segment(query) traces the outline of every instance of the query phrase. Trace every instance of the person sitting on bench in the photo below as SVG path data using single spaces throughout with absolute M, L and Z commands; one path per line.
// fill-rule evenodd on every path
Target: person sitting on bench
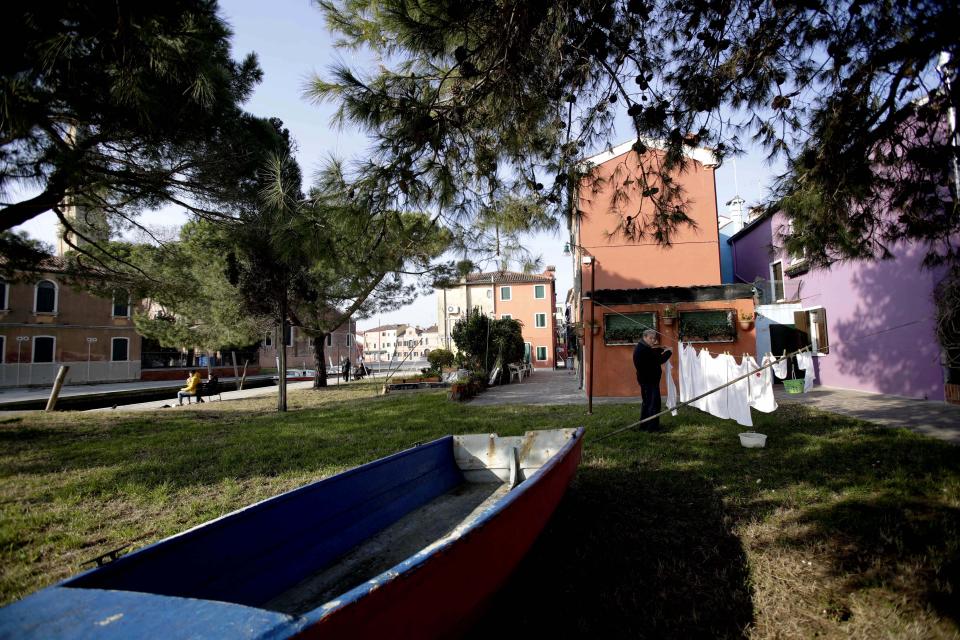
M 198 396 L 201 379 L 198 370 L 191 370 L 185 387 L 180 389 L 178 393 L 178 401 L 180 406 L 182 406 L 182 401 L 184 397 Z

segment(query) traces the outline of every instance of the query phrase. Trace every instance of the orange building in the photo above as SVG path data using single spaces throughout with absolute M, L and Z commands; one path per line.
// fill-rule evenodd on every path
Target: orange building
M 755 338 L 752 323 L 740 323 L 741 317 L 753 316 L 753 289 L 748 285 L 722 285 L 715 180 L 716 159 L 708 149 L 690 149 L 686 170 L 671 175 L 688 203 L 687 214 L 695 224 L 677 229 L 668 247 L 634 232 L 652 215 L 652 203 L 642 195 L 638 175 L 661 161 L 663 152 L 648 142 L 648 151 L 641 157 L 633 150 L 634 140 L 584 161 L 590 172 L 579 185 L 575 212 L 569 228 L 574 264 L 574 283 L 572 317 L 580 342 L 581 371 L 586 391 L 596 396 L 640 396 L 632 362 L 632 350 L 646 326 L 660 332 L 660 344 L 675 351 L 678 338 L 715 351 L 754 352 Z
M 468 274 L 457 284 L 437 290 L 438 334 L 440 342 L 448 345 L 455 351 L 450 335 L 453 325 L 470 310 L 475 308 L 495 318 L 511 318 L 521 322 L 526 354 L 530 363 L 536 368 L 554 368 L 557 363 L 557 343 L 555 285 L 555 268 L 550 266 L 541 274 L 529 274 L 507 271 Z

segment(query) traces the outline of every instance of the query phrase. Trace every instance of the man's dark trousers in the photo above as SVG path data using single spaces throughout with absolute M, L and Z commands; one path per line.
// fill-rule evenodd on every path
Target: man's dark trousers
M 655 383 L 641 383 L 641 395 L 642 399 L 641 420 L 650 416 L 658 414 L 661 410 L 661 399 L 659 382 Z M 650 430 L 659 430 L 659 418 L 656 418 L 640 425 L 641 427 Z

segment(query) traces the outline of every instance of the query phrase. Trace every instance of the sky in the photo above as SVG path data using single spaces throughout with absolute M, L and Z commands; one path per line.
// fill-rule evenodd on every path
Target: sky
M 297 143 L 297 157 L 308 181 L 328 157 L 362 158 L 369 144 L 365 135 L 356 130 L 340 130 L 330 122 L 335 107 L 332 103 L 314 104 L 302 97 L 305 85 L 313 74 L 325 74 L 331 65 L 339 61 L 370 69 L 374 63 L 369 57 L 335 48 L 320 11 L 308 0 L 280 0 L 273 2 L 249 0 L 220 0 L 220 11 L 234 31 L 233 54 L 236 59 L 252 52 L 257 55 L 265 77 L 244 108 L 259 116 L 281 118 Z M 769 167 L 761 153 L 749 153 L 733 161 L 728 160 L 715 172 L 718 209 L 723 212 L 725 203 L 738 193 L 751 205 L 762 200 L 777 167 Z M 553 234 L 539 234 L 529 238 L 529 247 L 534 254 L 541 256 L 543 264 L 557 266 L 557 299 L 561 304 L 573 282 L 572 258 L 563 256 L 563 247 L 567 240 L 565 229 Z M 357 321 L 359 330 L 371 328 L 381 322 L 413 324 L 425 327 L 436 323 L 436 305 L 433 295 L 428 295 L 401 309 Z M 18 228 L 50 244 L 56 244 L 56 220 L 51 212 L 35 218 Z M 181 210 L 168 209 L 145 213 L 140 220 L 148 226 L 174 227 L 185 223 L 186 217 Z M 619 128 L 610 137 L 614 145 L 632 138 L 625 114 L 619 114 Z M 599 149 L 588 150 L 588 156 L 604 150 Z

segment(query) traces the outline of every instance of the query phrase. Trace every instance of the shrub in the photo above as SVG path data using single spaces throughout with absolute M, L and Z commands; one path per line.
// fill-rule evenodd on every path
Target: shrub
M 430 365 L 429 371 L 440 374 L 444 368 L 453 366 L 455 362 L 455 356 L 450 350 L 444 349 L 436 349 L 429 352 L 427 359 Z M 427 369 L 423 371 L 427 374 Z

